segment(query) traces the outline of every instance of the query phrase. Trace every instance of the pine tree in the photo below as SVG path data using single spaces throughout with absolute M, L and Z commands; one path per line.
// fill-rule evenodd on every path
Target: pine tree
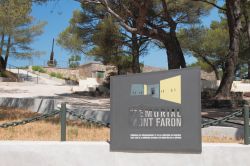
M 9 0 L 7 1 L 1 1 L 0 6 L 0 34 L 1 38 L 0 45 L 0 70 L 2 71 L 6 70 L 7 65 L 9 56 L 24 57 L 30 57 L 35 54 L 37 54 L 40 52 L 31 52 L 33 51 L 30 45 L 33 41 L 34 37 L 40 35 L 45 24 L 44 22 L 40 22 L 34 25 L 34 18 L 30 16 L 31 8 L 32 4 L 30 0 Z
M 103 19 L 103 21 L 98 24 L 95 32 L 92 39 L 94 46 L 88 53 L 90 55 L 95 56 L 96 61 L 97 60 L 102 61 L 103 64 L 107 65 L 107 64 L 116 66 L 118 71 L 118 74 L 122 74 L 122 72 L 127 70 L 128 67 L 129 69 L 129 64 L 131 63 L 131 59 L 127 55 L 126 57 L 125 53 L 122 48 L 124 45 L 124 39 L 120 31 L 119 25 L 115 23 L 111 17 L 107 17 Z

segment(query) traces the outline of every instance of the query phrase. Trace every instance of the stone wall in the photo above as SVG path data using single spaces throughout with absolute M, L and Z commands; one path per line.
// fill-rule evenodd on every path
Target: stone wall
M 52 72 L 59 73 L 61 73 L 62 74 L 64 78 L 70 78 L 75 80 L 79 80 L 80 76 L 79 78 L 79 70 L 78 68 L 74 69 L 66 68 L 58 68 L 48 67 L 44 67 L 46 70 L 48 74 Z
M 78 68 L 74 69 L 66 68 L 58 68 L 48 67 L 44 67 L 47 71 L 48 74 L 52 72 L 60 73 L 66 78 L 76 79 L 77 80 L 89 78 L 93 78 L 92 73 L 98 71 L 104 71 L 105 75 L 105 77 L 109 75 L 109 73 L 113 72 L 117 72 L 116 68 L 115 66 L 105 65 L 104 65 L 100 63 L 88 63 L 90 64 L 82 65 Z M 201 79 L 204 80 L 216 80 L 216 76 L 215 76 L 214 72 L 208 73 L 204 71 L 201 71 Z M 158 71 L 161 69 L 159 68 L 154 68 L 159 70 L 147 70 L 146 72 Z
M 88 63 L 90 64 L 86 64 L 79 67 L 79 71 L 80 79 L 86 80 L 88 78 L 96 78 L 98 83 L 102 84 L 102 83 L 105 79 L 106 77 L 110 75 L 110 73 L 114 72 L 118 72 L 117 71 L 115 66 L 108 65 L 104 65 L 100 63 Z M 96 75 L 95 75 L 97 71 L 101 71 L 104 72 L 104 78 L 97 78 L 96 77 Z
M 79 72 L 80 78 L 84 79 L 88 78 L 92 78 L 92 72 L 100 71 L 104 71 L 105 73 L 106 69 L 106 66 L 102 64 L 98 63 L 88 63 L 90 64 L 83 65 L 79 67 Z
M 214 72 L 211 72 L 209 73 L 205 71 L 201 70 L 201 79 L 204 80 L 214 80 L 212 81 L 216 80 L 216 76 Z

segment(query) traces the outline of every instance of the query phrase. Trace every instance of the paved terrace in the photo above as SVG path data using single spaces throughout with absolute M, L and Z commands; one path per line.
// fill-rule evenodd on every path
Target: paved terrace
M 250 146 L 237 144 L 203 144 L 203 152 L 200 154 L 187 154 L 165 153 L 136 153 L 114 152 L 109 152 L 109 144 L 105 142 L 16 142 L 2 141 L 0 144 L 0 157 L 1 165 L 6 166 L 79 166 L 150 166 L 223 166 L 221 165 L 230 166 L 250 166 Z
M 110 105 L 109 103 L 109 99 L 105 98 L 91 97 L 82 95 L 74 94 L 75 89 L 78 89 L 78 86 L 69 85 L 65 85 L 63 81 L 59 79 L 52 78 L 46 74 L 40 74 L 38 80 L 39 83 L 37 84 L 36 80 L 37 75 L 29 73 L 29 81 L 19 82 L 0 82 L 0 98 L 44 98 L 57 99 L 58 103 L 66 102 L 70 105 L 76 109 L 82 109 L 101 110 L 105 111 L 109 110 Z M 23 74 L 25 78 L 27 71 L 19 69 L 19 74 Z M 17 69 L 11 69 L 11 71 L 17 73 Z

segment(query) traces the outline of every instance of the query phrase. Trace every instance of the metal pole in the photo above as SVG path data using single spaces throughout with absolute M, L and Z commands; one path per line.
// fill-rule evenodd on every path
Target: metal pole
M 38 83 L 38 73 L 37 75 L 37 85 Z
M 27 72 L 27 82 L 28 80 L 28 70 Z
M 62 103 L 61 106 L 60 121 L 61 119 L 61 141 L 66 141 L 66 103 Z
M 250 106 L 246 105 L 244 107 L 244 144 L 248 145 L 249 143 L 249 107 Z

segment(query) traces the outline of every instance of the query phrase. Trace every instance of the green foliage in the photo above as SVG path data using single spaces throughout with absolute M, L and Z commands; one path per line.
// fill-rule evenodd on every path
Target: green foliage
M 122 49 L 123 43 L 123 36 L 121 35 L 119 26 L 115 23 L 111 17 L 106 17 L 108 18 L 103 19 L 103 21 L 98 24 L 96 28 L 97 29 L 95 33 L 93 35 L 93 39 L 92 39 L 95 46 L 92 50 L 89 51 L 89 55 L 95 56 L 96 60 L 100 60 L 101 61 L 105 64 L 113 64 L 117 65 L 120 64 L 121 66 L 122 57 L 124 54 Z
M 199 56 L 197 57 L 204 56 L 209 56 L 215 58 L 226 56 L 229 44 L 228 30 L 224 27 L 223 23 L 219 24 L 219 22 L 213 22 L 210 28 L 199 27 L 195 27 L 190 29 L 184 29 L 180 30 L 179 35 L 182 47 L 183 48 L 187 51 L 191 51 L 194 56 Z M 217 24 L 217 26 L 213 25 Z
M 190 67 L 199 67 L 203 70 L 208 72 L 212 72 L 213 70 L 210 65 L 209 65 L 203 61 L 202 60 L 198 60 L 198 61 L 187 66 Z
M 48 74 L 52 77 L 55 77 L 61 79 L 65 78 L 63 76 L 63 74 L 55 72 L 51 72 L 51 73 Z
M 6 77 L 8 76 L 4 73 L 6 72 L 1 72 L 0 70 L 0 77 Z
M 79 67 L 81 59 L 82 58 L 78 55 L 72 55 L 69 59 L 69 67 L 71 68 L 75 68 Z
M 22 66 L 17 68 L 21 69 L 28 69 L 30 67 L 26 66 Z
M 37 71 L 41 73 L 46 73 L 46 71 L 43 67 L 39 66 L 32 66 L 32 70 L 35 71 Z
M 178 35 L 181 42 L 182 47 L 186 53 L 190 53 L 198 59 L 198 63 L 192 65 L 199 65 L 202 69 L 207 70 L 203 63 L 207 63 L 204 58 L 218 69 L 223 69 L 225 68 L 224 64 L 226 60 L 226 57 L 228 53 L 229 43 L 229 34 L 227 22 L 227 19 L 221 18 L 219 22 L 217 21 L 213 21 L 210 26 L 210 28 L 198 27 L 194 27 L 190 29 L 181 29 Z M 240 46 L 239 63 L 241 64 L 241 68 L 245 66 L 243 65 L 249 61 L 249 55 L 250 51 L 249 46 L 247 35 L 246 33 L 242 33 L 240 40 Z
M 83 13 L 78 10 L 75 10 L 73 14 L 73 17 L 71 18 L 69 27 L 67 27 L 64 31 L 60 33 L 58 38 L 57 39 L 57 43 L 65 49 L 74 54 L 80 54 L 85 53 L 84 51 L 85 47 L 89 41 L 90 35 L 88 35 L 92 32 L 89 30 L 93 28 L 87 28 L 84 26 L 82 26 L 82 32 L 80 29 L 77 25 L 78 25 L 84 21 L 87 21 L 84 19 L 85 15 Z M 84 23 L 88 24 L 87 22 Z
M 52 77 L 56 77 L 56 73 L 54 72 L 52 72 L 48 74 Z
M 218 69 L 219 68 L 223 68 L 224 66 L 224 62 L 228 51 L 229 43 L 229 38 L 227 26 L 227 22 L 223 19 L 219 22 L 215 21 L 211 23 L 211 27 L 210 28 L 198 27 L 194 27 L 190 29 L 181 29 L 178 34 L 181 44 L 182 47 L 185 52 L 190 53 L 194 56 L 201 62 L 197 64 L 202 66 L 200 67 L 204 67 L 204 62 L 210 65 L 210 66 L 214 66 Z
M 206 16 L 209 12 L 212 6 L 206 3 L 187 0 L 183 0 L 145 1 L 140 1 L 140 2 L 132 0 L 120 1 L 113 1 L 115 0 L 108 1 L 108 3 L 104 5 L 101 3 L 94 3 L 94 1 L 88 1 L 90 3 L 83 3 L 87 1 L 82 1 L 82 6 L 92 9 L 92 18 L 98 15 L 108 15 L 104 12 L 107 12 L 114 18 L 115 22 L 119 22 L 125 32 L 134 33 L 139 36 L 148 37 L 148 39 L 153 39 L 153 41 L 159 45 L 163 46 L 168 52 L 168 56 L 173 56 L 174 59 L 179 57 L 179 61 L 172 61 L 173 64 L 169 64 L 169 68 L 180 66 L 185 67 L 185 62 L 178 40 L 175 36 L 176 30 L 179 29 L 179 26 L 184 26 L 192 24 L 196 24 L 200 23 L 201 16 Z M 177 49 L 180 51 L 173 51 Z M 103 13 L 103 8 L 107 9 L 105 9 Z M 175 54 L 181 54 L 179 55 L 173 55 Z
M 104 78 L 104 72 L 101 72 L 97 71 L 96 76 L 98 78 Z
M 23 22 L 26 22 L 30 20 L 30 17 L 27 17 L 31 11 L 31 4 L 29 0 L 10 0 L 4 1 L 2 0 L 0 4 L 0 26 L 1 32 L 8 34 L 14 32 L 15 26 L 19 26 L 23 24 Z
M 34 22 L 34 18 L 29 14 L 31 14 L 32 2 L 29 0 L 2 0 L 0 4 L 0 26 L 1 46 L 0 50 L 1 50 L 0 54 L 1 62 L 5 63 L 0 65 L 3 69 L 7 64 L 9 56 L 15 56 L 23 58 L 24 57 L 28 58 L 34 55 L 41 55 L 41 52 L 35 51 L 32 49 L 31 45 L 35 37 L 41 35 L 43 31 L 42 30 L 46 23 L 44 22 Z M 1 54 L 5 53 L 5 55 Z
M 137 50 L 133 52 L 132 47 L 132 38 L 131 34 L 127 33 L 123 30 L 121 33 L 121 27 L 109 16 L 105 16 L 105 12 L 103 7 L 99 6 L 93 6 L 85 4 L 82 4 L 82 11 L 74 11 L 72 19 L 70 21 L 70 25 L 58 36 L 57 43 L 72 53 L 77 55 L 83 54 L 95 58 L 95 60 L 101 61 L 106 64 L 112 64 L 117 66 L 119 61 L 119 65 L 121 65 L 121 61 L 124 61 L 124 58 L 118 57 L 116 56 L 132 56 L 132 53 L 136 52 L 139 56 L 147 52 L 147 42 L 148 38 L 144 37 L 136 36 L 138 41 L 139 42 L 135 43 L 139 45 L 135 47 Z M 73 64 L 70 64 L 70 66 L 74 67 L 78 65 Z
M 60 73 L 56 73 L 56 78 L 63 79 L 64 77 L 63 78 L 63 74 Z

